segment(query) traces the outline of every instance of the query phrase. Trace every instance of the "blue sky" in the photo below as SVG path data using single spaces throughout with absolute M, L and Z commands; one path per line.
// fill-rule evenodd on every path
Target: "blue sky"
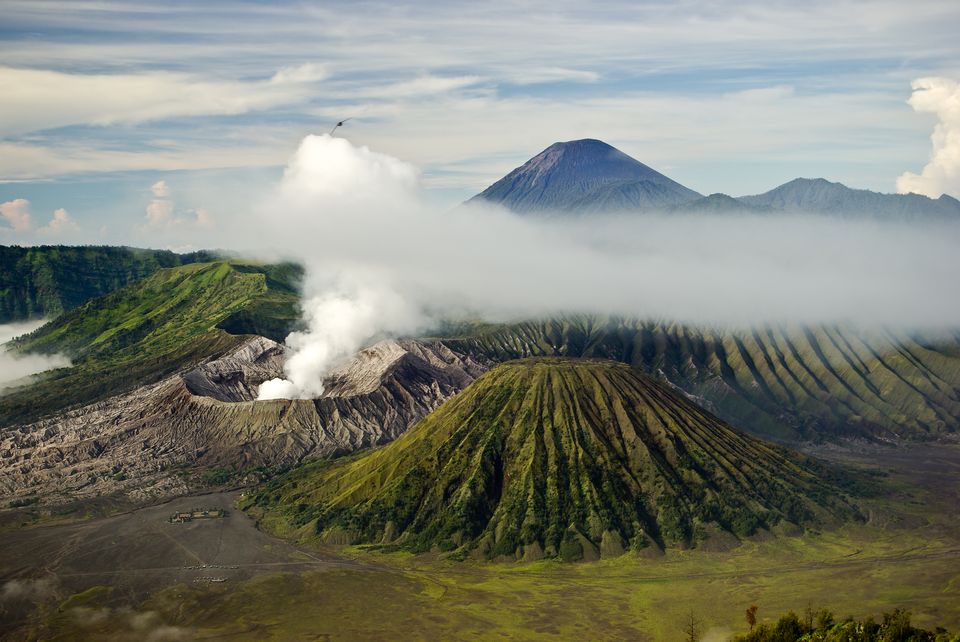
M 825 177 L 851 186 L 893 192 L 903 172 L 920 172 L 931 158 L 931 136 L 939 115 L 910 106 L 911 82 L 921 78 L 960 79 L 960 4 L 953 1 L 813 2 L 384 2 L 144 2 L 3 0 L 0 24 L 0 147 L 0 242 L 71 241 L 152 244 L 167 242 L 145 214 L 156 200 L 165 225 L 189 230 L 201 220 L 227 226 L 235 212 L 261 204 L 302 137 L 351 115 L 343 136 L 419 166 L 428 199 L 450 206 L 472 195 L 556 140 L 599 137 L 701 193 L 757 194 L 796 177 Z M 69 224 L 48 226 L 54 211 L 63 208 Z M 958 194 L 954 183 L 940 181 L 944 190 Z

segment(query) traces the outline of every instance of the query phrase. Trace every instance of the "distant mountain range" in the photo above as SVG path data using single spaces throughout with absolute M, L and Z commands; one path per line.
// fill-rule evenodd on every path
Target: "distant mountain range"
M 936 199 L 916 194 L 884 194 L 867 190 L 853 189 L 836 182 L 831 182 L 821 178 L 815 179 L 797 178 L 763 194 L 738 198 L 739 202 L 752 207 L 787 212 L 813 212 L 832 213 L 857 216 L 874 216 L 882 218 L 940 217 L 945 218 L 960 217 L 960 201 L 945 194 Z
M 886 219 L 936 218 L 945 219 L 960 218 L 960 201 L 946 194 L 934 199 L 916 194 L 887 194 L 855 189 L 823 179 L 795 179 L 763 194 L 735 198 L 721 193 L 704 196 L 682 185 L 602 141 L 591 139 L 555 143 L 468 201 L 493 203 L 522 214 L 551 213 L 559 214 L 609 212 L 652 212 L 712 214 L 745 212 L 758 213 L 814 213 L 854 218 L 871 217 Z

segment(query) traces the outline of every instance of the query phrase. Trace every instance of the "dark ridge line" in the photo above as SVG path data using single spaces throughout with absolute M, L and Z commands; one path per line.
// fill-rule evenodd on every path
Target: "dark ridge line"
M 772 374 L 786 394 L 789 399 L 791 404 L 797 406 L 797 401 L 793 393 L 786 384 L 778 372 L 773 360 L 770 356 L 766 344 L 762 339 L 756 329 L 752 329 L 751 334 L 755 344 L 761 353 L 769 371 Z
M 881 402 L 883 406 L 887 406 L 888 404 L 874 384 L 866 377 L 865 373 L 858 368 L 854 361 L 838 343 L 831 333 L 829 328 L 824 327 L 823 333 L 848 365 L 860 378 L 863 382 L 866 388 Z M 866 400 L 861 398 L 862 402 L 866 403 Z
M 825 354 L 812 330 L 804 327 L 803 332 L 812 350 L 823 366 L 837 381 L 846 390 L 855 398 L 861 402 L 866 403 L 862 396 L 853 389 L 846 380 L 839 375 Z M 851 410 L 854 409 L 848 405 Z
M 939 406 L 930 399 L 927 394 L 923 392 L 891 366 L 886 361 L 872 346 L 862 339 L 857 338 L 864 345 L 878 363 L 920 396 L 925 402 L 926 407 L 933 412 L 938 419 L 944 420 L 940 413 Z M 948 418 L 946 423 L 951 423 Z
M 942 388 L 932 379 L 937 378 L 946 385 L 950 385 L 922 360 L 914 355 L 908 346 L 908 342 L 918 345 L 913 339 L 905 336 L 903 340 L 895 342 L 899 349 L 903 350 L 912 359 L 914 364 L 927 377 L 931 384 L 938 392 L 942 392 Z M 884 331 L 893 339 L 893 336 L 888 329 Z
M 807 387 L 800 379 L 787 362 L 772 329 L 768 325 L 766 332 L 771 346 L 774 351 L 781 366 L 790 376 L 797 385 L 803 392 L 806 398 L 816 400 L 816 396 Z
M 753 359 L 746 348 L 740 336 L 732 335 L 732 338 L 739 351 L 741 358 L 755 381 L 763 390 L 766 395 L 775 403 L 779 404 L 780 400 L 776 395 L 774 395 L 767 382 L 759 372 Z

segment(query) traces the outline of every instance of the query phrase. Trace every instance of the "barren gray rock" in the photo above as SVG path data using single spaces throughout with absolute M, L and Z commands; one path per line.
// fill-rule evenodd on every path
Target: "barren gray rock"
M 227 356 L 200 365 L 183 375 L 184 383 L 191 392 L 199 396 L 205 396 L 228 402 L 250 401 L 256 399 L 258 386 L 264 381 L 282 375 L 284 349 L 282 345 L 264 337 L 255 337 Z
M 196 474 L 184 472 L 216 468 L 243 469 L 292 465 L 309 458 L 348 452 L 390 441 L 478 377 L 489 365 L 462 356 L 439 344 L 413 341 L 385 341 L 364 350 L 332 374 L 321 399 L 253 401 L 259 382 L 282 374 L 282 345 L 256 336 L 225 357 L 205 363 L 157 383 L 29 425 L 11 427 L 0 436 L 0 497 L 3 502 L 36 495 L 46 504 L 118 492 L 137 500 L 182 493 L 196 483 Z

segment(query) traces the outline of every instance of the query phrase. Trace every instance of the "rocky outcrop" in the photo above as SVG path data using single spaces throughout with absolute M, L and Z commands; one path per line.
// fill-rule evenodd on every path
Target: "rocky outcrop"
M 183 375 L 183 381 L 188 390 L 194 395 L 208 397 L 227 402 L 251 401 L 256 399 L 259 385 L 268 379 L 281 375 L 283 366 L 284 350 L 282 345 L 264 337 L 255 337 L 230 354 L 218 359 L 200 365 Z
M 35 423 L 9 428 L 0 439 L 0 496 L 7 501 L 37 495 L 45 504 L 120 491 L 138 500 L 187 490 L 200 471 L 223 468 L 236 470 L 293 465 L 308 458 L 348 452 L 390 441 L 486 371 L 487 364 L 462 357 L 440 344 L 411 341 L 386 341 L 364 350 L 333 373 L 320 399 L 254 401 L 258 384 L 282 373 L 282 346 L 264 337 L 254 337 L 227 355 L 151 385 Z

